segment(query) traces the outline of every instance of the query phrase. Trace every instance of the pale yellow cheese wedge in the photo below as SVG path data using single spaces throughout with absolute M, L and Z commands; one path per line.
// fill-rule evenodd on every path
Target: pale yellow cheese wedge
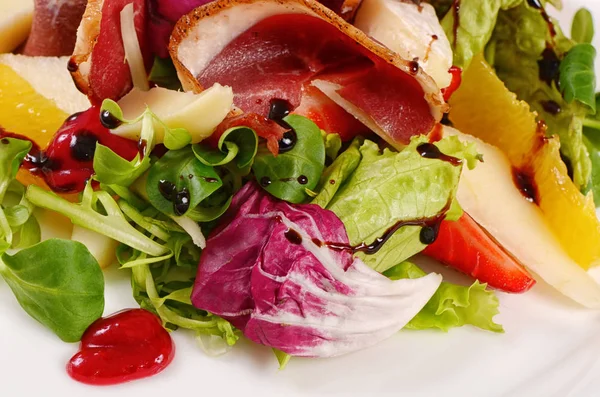
M 34 0 L 0 0 L 0 53 L 5 53 L 14 51 L 19 45 L 25 41 L 31 29 L 34 4 Z
M 119 101 L 124 117 L 129 120 L 138 118 L 148 107 L 168 128 L 184 128 L 189 131 L 192 137 L 192 143 L 197 143 L 209 136 L 231 111 L 233 104 L 233 92 L 231 87 L 217 84 L 200 93 L 174 91 L 159 87 L 152 88 L 148 91 L 133 90 Z M 114 134 L 137 141 L 140 137 L 142 125 L 141 121 L 136 123 L 123 125 L 112 131 Z M 162 143 L 164 139 L 164 127 L 159 123 L 154 123 L 156 143 Z

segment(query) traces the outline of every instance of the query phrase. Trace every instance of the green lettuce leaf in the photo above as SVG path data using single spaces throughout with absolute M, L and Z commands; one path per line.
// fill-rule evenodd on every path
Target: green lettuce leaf
M 596 56 L 596 49 L 590 44 L 585 43 L 576 45 L 567 53 L 560 66 L 560 86 L 564 99 L 569 103 L 576 101 L 588 107 L 592 114 L 596 114 L 596 105 L 595 96 L 596 80 L 594 67 L 594 63 Z
M 499 313 L 498 307 L 499 302 L 494 292 L 486 289 L 486 285 L 476 281 L 470 286 L 462 286 L 444 282 L 440 286 L 434 295 L 421 311 L 406 325 L 405 329 L 419 330 L 436 328 L 447 332 L 450 328 L 472 325 L 479 328 L 495 332 L 503 332 L 503 327 L 493 321 L 494 316 Z M 392 280 L 421 278 L 427 274 L 410 262 L 404 262 L 383 273 Z
M 359 148 L 362 159 L 350 177 L 342 184 L 330 199 L 331 192 L 325 191 L 316 202 L 320 204 L 329 200 L 327 208 L 333 211 L 343 222 L 346 227 L 351 244 L 371 243 L 399 222 L 433 217 L 448 211 L 454 198 L 462 167 L 441 160 L 422 157 L 417 149 L 421 144 L 427 144 L 427 139 L 423 137 L 415 137 L 407 147 L 400 152 L 393 152 L 387 149 L 381 152 L 376 144 L 368 140 Z M 396 231 L 376 254 L 357 254 L 365 263 L 377 271 L 382 272 L 423 250 L 425 246 L 420 240 L 421 226 L 405 226 Z M 477 155 L 472 146 L 466 146 L 455 137 L 449 137 L 436 144 L 441 151 L 447 155 L 467 160 L 467 164 L 472 166 L 477 160 Z M 344 156 L 344 152 L 337 160 L 340 169 Z M 334 190 L 336 184 L 328 188 Z
M 484 49 L 491 37 L 495 27 L 498 14 L 500 10 L 506 10 L 516 6 L 525 0 L 462 0 L 459 7 L 451 7 L 442 20 L 441 24 L 450 42 L 453 46 L 454 54 L 454 65 L 466 69 L 470 64 L 474 56 L 480 54 Z

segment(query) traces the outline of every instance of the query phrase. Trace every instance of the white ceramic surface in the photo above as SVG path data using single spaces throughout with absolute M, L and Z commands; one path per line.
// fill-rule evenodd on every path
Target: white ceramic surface
M 76 383 L 67 376 L 64 366 L 77 349 L 77 345 L 64 344 L 29 317 L 21 310 L 4 282 L 0 280 L 0 397 L 13 397 L 43 395 L 56 396 L 146 396 L 258 396 L 262 397 L 339 395 L 348 396 L 392 395 L 397 396 L 458 396 L 463 397 L 522 396 L 533 397 L 600 396 L 600 313 L 582 309 L 539 282 L 529 294 L 513 296 L 499 293 L 502 313 L 496 319 L 505 326 L 506 333 L 499 335 L 467 327 L 447 333 L 405 331 L 370 349 L 339 358 L 322 360 L 292 359 L 286 370 L 278 372 L 276 361 L 269 349 L 243 342 L 227 355 L 217 358 L 208 357 L 196 345 L 192 335 L 181 331 L 174 333 L 177 349 L 175 361 L 161 374 L 149 379 L 109 388 L 93 388 Z M 114 269 L 107 273 L 106 314 L 135 306 L 126 275 Z M 584 5 L 592 9 L 600 22 L 600 0 L 564 0 L 566 6 L 560 16 L 564 28 L 568 31 L 574 10 Z M 600 33 L 595 44 L 600 50 Z M 600 76 L 600 61 L 597 67 Z

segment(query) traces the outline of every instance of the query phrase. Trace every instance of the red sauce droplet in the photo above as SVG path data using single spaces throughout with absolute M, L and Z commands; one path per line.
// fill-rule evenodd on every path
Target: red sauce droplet
M 80 351 L 72 357 L 67 366 L 67 372 L 74 379 L 80 382 L 92 385 L 110 385 L 122 383 L 155 375 L 165 369 L 173 359 L 175 350 L 173 342 L 169 334 L 162 326 L 160 321 L 154 314 L 142 309 L 130 309 L 98 320 L 91 325 L 82 337 Z
M 437 124 L 436 124 L 432 130 L 429 135 L 429 142 L 432 143 L 439 142 L 443 137 L 443 125 L 439 123 Z
M 460 86 L 462 82 L 462 69 L 453 65 L 449 70 L 449 72 L 452 76 L 451 82 L 449 86 L 441 90 L 445 101 L 448 101 L 454 93 Z

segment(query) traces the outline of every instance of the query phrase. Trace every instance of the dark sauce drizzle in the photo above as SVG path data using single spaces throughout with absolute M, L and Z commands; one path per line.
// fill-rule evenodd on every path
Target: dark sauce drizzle
M 456 47 L 457 43 L 457 37 L 458 31 L 460 24 L 460 0 L 454 0 L 452 6 L 452 11 L 454 16 L 453 31 L 454 34 L 453 39 L 453 47 Z
M 553 38 L 557 35 L 556 29 L 550 17 L 547 13 L 540 0 L 527 0 L 528 4 L 533 8 L 539 10 L 542 16 L 546 22 L 548 26 L 550 33 L 551 37 Z
M 357 245 L 351 245 L 346 243 L 332 242 L 325 242 L 313 237 L 311 241 L 319 247 L 325 246 L 335 251 L 348 251 L 352 253 L 362 252 L 368 255 L 376 254 L 391 237 L 400 229 L 407 226 L 417 226 L 422 227 L 419 236 L 421 243 L 426 245 L 433 244 L 437 239 L 441 222 L 445 219 L 447 213 L 450 208 L 451 202 L 449 201 L 439 213 L 431 217 L 421 218 L 410 220 L 402 220 L 397 222 L 385 231 L 382 236 L 375 239 L 372 243 L 368 244 L 364 242 Z M 298 245 L 302 243 L 302 237 L 296 230 L 289 229 L 284 233 L 286 238 L 290 243 Z

